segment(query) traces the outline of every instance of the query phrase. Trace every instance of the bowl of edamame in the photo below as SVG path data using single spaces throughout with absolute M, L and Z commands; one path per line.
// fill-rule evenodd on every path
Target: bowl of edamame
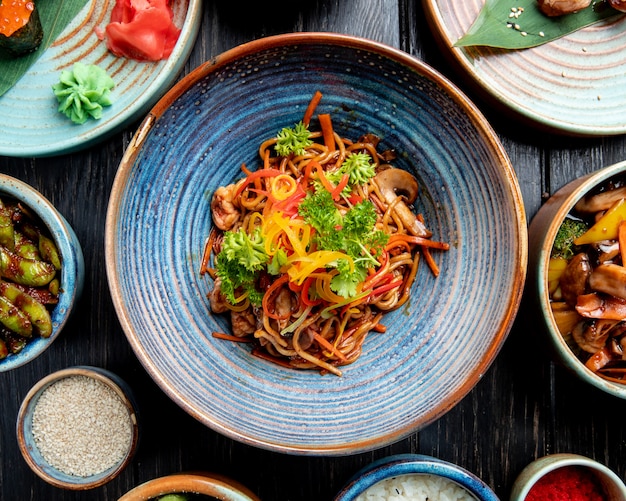
M 52 203 L 31 186 L 15 178 L 0 173 L 0 372 L 4 372 L 26 364 L 43 353 L 58 336 L 69 318 L 82 291 L 84 279 L 84 260 L 81 246 L 73 229 Z

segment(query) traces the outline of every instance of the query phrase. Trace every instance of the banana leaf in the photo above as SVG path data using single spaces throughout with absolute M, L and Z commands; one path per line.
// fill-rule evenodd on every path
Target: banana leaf
M 38 49 L 30 54 L 16 58 L 0 57 L 0 96 L 7 92 L 29 69 L 39 58 L 48 47 L 53 43 L 89 0 L 41 0 L 36 3 L 44 33 L 43 39 Z
M 578 12 L 557 17 L 548 17 L 540 11 L 536 0 L 487 0 L 477 18 L 467 32 L 453 45 L 457 47 L 468 46 L 487 46 L 505 49 L 523 49 L 538 46 L 549 42 L 588 26 L 616 15 L 625 15 L 610 7 L 606 2 L 599 0 L 594 0 L 589 7 Z

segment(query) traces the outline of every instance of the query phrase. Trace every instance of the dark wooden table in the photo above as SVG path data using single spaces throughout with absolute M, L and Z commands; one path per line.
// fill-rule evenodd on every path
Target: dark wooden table
M 26 181 L 50 199 L 73 226 L 84 249 L 87 271 L 85 289 L 77 312 L 53 346 L 31 364 L 0 375 L 0 500 L 114 500 L 137 484 L 158 476 L 186 470 L 207 470 L 228 475 L 247 485 L 265 501 L 331 500 L 352 474 L 375 459 L 394 453 L 423 453 L 462 465 L 485 480 L 503 500 L 508 499 L 512 482 L 524 466 L 537 457 L 558 452 L 574 452 L 595 458 L 623 476 L 626 472 L 626 403 L 583 385 L 550 360 L 542 328 L 532 309 L 524 301 L 514 326 L 499 356 L 475 388 L 445 416 L 401 442 L 369 453 L 337 458 L 290 456 L 257 449 L 226 438 L 200 424 L 171 401 L 148 376 L 130 348 L 113 309 L 105 276 L 104 245 L 105 216 L 110 190 L 120 159 L 138 123 L 87 151 L 49 158 L 0 158 L 0 171 Z M 546 196 L 575 177 L 626 158 L 626 136 L 586 139 L 562 137 L 533 129 L 508 116 L 498 114 L 446 63 L 427 25 L 421 4 L 413 0 L 273 0 L 266 2 L 205 0 L 201 32 L 184 74 L 208 59 L 241 43 L 269 35 L 293 31 L 334 31 L 366 37 L 401 49 L 425 61 L 450 78 L 474 100 L 492 122 L 510 156 L 518 176 L 529 222 Z M 18 451 L 14 425 L 21 400 L 33 384 L 48 373 L 77 363 L 107 367 L 127 380 L 138 395 L 143 419 L 143 438 L 133 464 L 107 486 L 86 492 L 62 491 L 46 484 L 30 470 Z

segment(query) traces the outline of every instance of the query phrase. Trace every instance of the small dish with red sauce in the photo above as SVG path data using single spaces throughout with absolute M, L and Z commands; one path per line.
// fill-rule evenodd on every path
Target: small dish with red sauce
M 524 468 L 514 482 L 509 501 L 622 501 L 626 500 L 626 487 L 621 479 L 613 471 L 603 464 L 581 455 L 566 453 L 545 456 L 532 462 Z

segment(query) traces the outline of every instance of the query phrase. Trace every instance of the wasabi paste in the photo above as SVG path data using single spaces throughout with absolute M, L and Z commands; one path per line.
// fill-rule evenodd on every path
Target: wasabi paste
M 77 62 L 72 69 L 62 71 L 60 81 L 52 86 L 55 95 L 59 103 L 58 111 L 64 114 L 76 124 L 83 124 L 90 118 L 101 119 L 103 108 L 112 104 L 110 93 L 115 84 L 112 78 L 100 67 Z

